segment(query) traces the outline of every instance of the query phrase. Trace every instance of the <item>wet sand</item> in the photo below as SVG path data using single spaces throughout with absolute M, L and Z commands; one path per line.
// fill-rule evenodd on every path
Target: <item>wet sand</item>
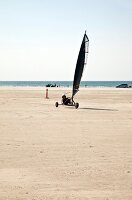
M 0 87 L 0 200 L 132 200 L 132 89 L 102 88 L 81 88 L 75 99 L 80 105 L 79 110 L 72 107 L 59 106 L 57 109 L 54 105 L 56 101 L 60 100 L 63 93 L 70 91 L 70 88 L 49 88 L 49 99 L 45 99 L 45 88 L 38 88 Z

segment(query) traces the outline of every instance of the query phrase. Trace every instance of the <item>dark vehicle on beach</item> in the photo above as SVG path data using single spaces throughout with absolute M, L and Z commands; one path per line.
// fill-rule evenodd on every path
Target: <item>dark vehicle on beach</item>
M 58 107 L 59 105 L 73 106 L 77 109 L 79 107 L 79 103 L 75 103 L 74 99 L 73 101 L 75 95 L 79 90 L 80 83 L 84 68 L 85 64 L 86 66 L 87 61 L 88 51 L 89 43 L 89 39 L 86 33 L 86 32 L 85 30 L 85 34 L 84 34 L 80 49 L 76 65 L 74 77 L 73 84 L 72 93 L 71 97 L 66 97 L 66 95 L 63 95 L 62 97 L 62 101 L 60 105 L 58 102 L 55 103 L 55 106 Z
M 46 87 L 57 87 L 55 83 L 54 85 L 52 84 L 47 84 Z
M 121 84 L 117 86 L 115 87 L 117 88 L 128 88 L 129 87 L 128 84 Z

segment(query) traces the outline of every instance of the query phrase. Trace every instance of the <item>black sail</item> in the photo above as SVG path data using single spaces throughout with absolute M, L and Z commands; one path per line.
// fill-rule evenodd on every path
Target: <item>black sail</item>
M 82 43 L 80 49 L 77 61 L 76 66 L 74 77 L 73 86 L 72 97 L 72 99 L 74 95 L 78 92 L 81 79 L 83 73 L 84 67 L 87 61 L 88 50 L 89 44 L 89 40 L 87 34 L 86 36 L 86 31 L 83 37 Z

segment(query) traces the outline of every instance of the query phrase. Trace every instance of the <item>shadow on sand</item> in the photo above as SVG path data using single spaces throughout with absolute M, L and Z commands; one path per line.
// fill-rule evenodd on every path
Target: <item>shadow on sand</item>
M 115 109 L 107 109 L 99 108 L 95 108 L 83 107 L 85 108 L 80 108 L 78 109 L 82 109 L 86 110 L 84 109 L 89 110 L 93 110 L 106 111 L 119 111 Z

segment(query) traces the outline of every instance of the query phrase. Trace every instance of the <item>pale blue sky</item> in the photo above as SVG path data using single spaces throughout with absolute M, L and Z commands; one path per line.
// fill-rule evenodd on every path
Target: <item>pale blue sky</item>
M 90 41 L 88 62 L 84 72 L 82 80 L 132 80 L 132 1 L 130 0 L 51 0 L 0 0 L 0 80 L 73 80 L 74 72 L 78 53 L 84 32 L 86 30 Z

